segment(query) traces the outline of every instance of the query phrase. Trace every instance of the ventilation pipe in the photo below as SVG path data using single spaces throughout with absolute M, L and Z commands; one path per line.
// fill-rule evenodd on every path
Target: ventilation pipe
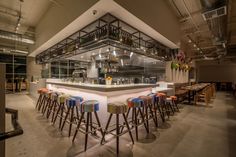
M 0 30 L 0 38 L 5 39 L 11 40 L 24 43 L 29 44 L 34 44 L 35 42 L 35 41 L 29 38 L 28 38 L 25 36 L 21 34 L 14 33 L 6 31 Z

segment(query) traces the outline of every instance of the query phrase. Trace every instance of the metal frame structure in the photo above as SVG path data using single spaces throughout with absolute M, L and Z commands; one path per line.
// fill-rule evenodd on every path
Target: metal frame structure
M 109 13 L 108 13 L 103 16 L 68 37 L 41 53 L 36 56 L 36 63 L 40 64 L 55 61 L 53 60 L 63 59 L 66 57 L 70 57 L 74 55 L 81 54 L 92 50 L 101 48 L 109 45 L 118 48 L 128 51 L 136 53 L 142 55 L 160 60 L 170 60 L 171 56 L 175 55 L 178 51 L 177 49 L 171 49 L 169 48 L 140 31 L 121 20 L 117 18 Z

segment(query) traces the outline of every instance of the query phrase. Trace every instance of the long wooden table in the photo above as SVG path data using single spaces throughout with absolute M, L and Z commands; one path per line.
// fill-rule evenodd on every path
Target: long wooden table
M 182 87 L 182 89 L 188 90 L 188 103 L 191 104 L 191 102 L 194 98 L 194 97 L 197 93 L 198 92 L 202 91 L 203 89 L 210 85 L 210 83 L 198 83 L 200 84 L 196 84 L 189 86 Z

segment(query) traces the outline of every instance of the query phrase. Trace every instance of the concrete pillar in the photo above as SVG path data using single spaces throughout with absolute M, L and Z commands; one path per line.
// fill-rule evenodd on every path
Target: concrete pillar
M 1 133 L 5 132 L 5 66 L 4 64 L 0 64 L 0 131 Z M 5 139 L 4 141 L 0 141 L 0 156 L 3 157 L 5 156 Z

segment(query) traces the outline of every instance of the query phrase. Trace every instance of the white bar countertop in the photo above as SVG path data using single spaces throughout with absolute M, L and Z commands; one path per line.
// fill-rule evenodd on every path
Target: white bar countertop
M 133 89 L 148 88 L 152 88 L 158 86 L 155 84 L 132 84 L 114 85 L 107 85 L 95 84 L 83 83 L 69 82 L 65 82 L 59 79 L 47 79 L 46 82 L 46 84 L 50 84 L 57 85 L 65 86 L 69 87 L 78 88 L 90 90 L 95 90 L 101 92 L 109 92 L 113 91 L 128 90 Z

